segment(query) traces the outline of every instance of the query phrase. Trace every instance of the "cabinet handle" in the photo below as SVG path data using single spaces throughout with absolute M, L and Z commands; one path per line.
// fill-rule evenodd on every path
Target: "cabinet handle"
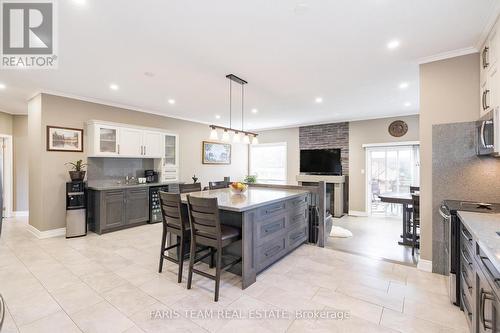
M 491 328 L 493 327 L 488 324 L 492 321 L 485 318 L 485 306 L 486 300 L 493 301 L 494 299 L 493 295 L 489 292 L 485 292 L 482 288 L 480 294 L 480 320 L 483 326 L 484 331 L 493 329 Z
M 482 108 L 483 110 L 487 109 L 485 107 L 485 91 L 483 91 L 482 96 L 481 103 L 482 101 Z
M 280 229 L 281 229 L 281 223 L 276 223 L 278 224 L 274 224 L 270 226 L 266 226 L 264 229 L 264 231 L 266 234 L 272 232 L 274 232 Z
M 117 144 L 117 153 L 120 154 L 120 144 Z
M 469 241 L 467 242 L 472 242 L 473 240 L 471 236 L 467 234 L 467 232 L 462 228 L 461 232 L 464 237 Z
M 470 262 L 469 260 L 466 256 L 462 248 L 461 253 L 462 257 L 467 264 L 472 267 L 473 264 L 471 260 Z
M 489 68 L 489 62 L 487 60 L 487 56 L 489 52 L 489 47 L 485 47 L 483 50 L 482 56 L 483 64 L 483 69 L 487 68 L 488 66 Z
M 472 288 L 472 286 L 470 286 L 465 275 L 464 271 L 462 271 L 461 274 L 464 281 L 466 285 L 468 290 L 471 290 Z
M 144 146 L 144 155 L 146 155 L 146 146 Z
M 485 110 L 486 110 L 491 106 L 489 106 L 487 101 L 487 97 L 490 92 L 490 90 L 485 90 L 484 94 L 484 98 Z

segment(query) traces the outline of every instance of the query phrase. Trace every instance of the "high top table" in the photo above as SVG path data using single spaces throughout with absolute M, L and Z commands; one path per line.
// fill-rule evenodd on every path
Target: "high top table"
M 409 217 L 408 210 L 408 206 L 412 204 L 412 194 L 408 192 L 388 192 L 390 193 L 385 193 L 378 195 L 382 202 L 400 204 L 402 204 L 403 208 L 402 227 L 403 225 L 402 241 L 398 242 L 398 244 L 407 246 L 411 246 L 413 243 L 412 235 L 408 227 Z
M 203 198 L 217 198 L 220 211 L 221 223 L 241 228 L 242 234 L 241 242 L 233 243 L 225 249 L 225 254 L 243 257 L 241 266 L 237 266 L 231 272 L 242 275 L 242 289 L 246 288 L 255 282 L 257 274 L 291 252 L 298 247 L 306 242 L 308 238 L 308 209 L 307 198 L 309 193 L 307 190 L 278 188 L 254 187 L 249 187 L 245 194 L 235 194 L 228 188 L 181 194 L 181 202 L 187 206 L 187 195 Z

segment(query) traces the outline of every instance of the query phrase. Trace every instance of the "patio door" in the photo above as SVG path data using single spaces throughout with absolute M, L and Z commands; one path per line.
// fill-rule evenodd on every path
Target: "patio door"
M 383 193 L 409 192 L 411 186 L 419 186 L 420 178 L 419 168 L 420 164 L 419 157 L 419 145 L 396 145 L 392 146 L 388 146 L 366 147 L 366 162 L 367 166 L 366 170 L 367 190 L 367 212 L 371 215 L 400 216 L 402 213 L 402 205 L 397 205 L 381 202 L 378 196 Z

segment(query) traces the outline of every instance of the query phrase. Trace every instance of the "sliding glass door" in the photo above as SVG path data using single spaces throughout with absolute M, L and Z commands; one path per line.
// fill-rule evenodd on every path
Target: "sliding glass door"
M 413 145 L 409 146 L 366 147 L 366 156 L 367 168 L 366 173 L 367 177 L 367 211 L 373 215 L 401 215 L 401 205 L 397 205 L 381 202 L 378 196 L 383 193 L 393 193 L 404 192 L 409 193 L 411 186 L 419 186 L 419 145 Z

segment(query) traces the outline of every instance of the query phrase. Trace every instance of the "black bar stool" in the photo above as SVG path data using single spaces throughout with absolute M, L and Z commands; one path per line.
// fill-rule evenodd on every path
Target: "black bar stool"
M 217 302 L 219 298 L 220 280 L 221 272 L 228 269 L 241 262 L 241 258 L 238 258 L 222 268 L 222 252 L 225 247 L 241 239 L 241 231 L 237 228 L 221 224 L 220 219 L 217 198 L 198 198 L 187 195 L 191 235 L 191 246 L 187 288 L 191 290 L 192 278 L 193 272 L 215 281 L 215 295 L 214 300 Z M 216 269 L 216 276 L 212 275 L 194 268 L 194 264 L 208 256 L 206 255 L 196 259 L 195 246 L 200 245 L 207 246 L 216 251 L 217 256 L 215 265 Z

